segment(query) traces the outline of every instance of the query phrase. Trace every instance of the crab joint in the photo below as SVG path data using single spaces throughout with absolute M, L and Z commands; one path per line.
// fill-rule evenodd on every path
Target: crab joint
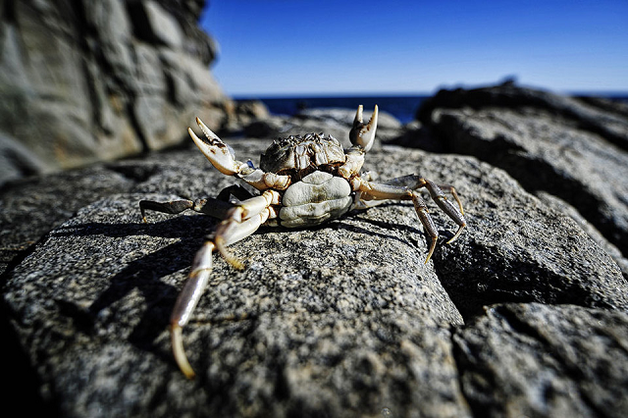
M 277 191 L 271 190 L 266 190 L 262 195 L 251 198 L 244 201 L 230 211 L 227 218 L 221 222 L 216 231 L 214 242 L 218 251 L 222 254 L 226 261 L 239 271 L 244 268 L 244 264 L 227 250 L 227 246 L 251 234 L 256 230 L 272 215 L 276 218 L 276 211 L 270 209 L 272 205 L 278 205 L 280 202 L 280 195 Z

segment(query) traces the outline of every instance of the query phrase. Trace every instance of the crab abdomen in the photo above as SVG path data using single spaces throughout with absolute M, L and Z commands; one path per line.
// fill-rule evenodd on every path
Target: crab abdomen
M 321 171 L 315 171 L 289 187 L 285 192 L 282 198 L 282 206 L 279 212 L 279 222 L 283 227 L 296 228 L 314 226 L 339 217 L 346 213 L 351 207 L 353 202 L 351 186 L 344 178 Z

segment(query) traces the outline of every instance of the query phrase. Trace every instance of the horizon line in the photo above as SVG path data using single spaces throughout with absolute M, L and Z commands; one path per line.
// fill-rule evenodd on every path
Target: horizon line
M 380 97 L 388 97 L 392 98 L 401 97 L 429 97 L 434 95 L 440 90 L 444 90 L 440 88 L 432 92 L 332 92 L 306 92 L 268 93 L 225 93 L 234 100 L 241 100 L 258 98 L 269 99 L 287 99 L 294 98 L 305 99 L 328 98 L 343 98 Z M 628 98 L 628 89 L 624 90 L 601 90 L 597 89 L 585 90 L 580 89 L 576 90 L 555 90 L 540 88 L 534 88 L 538 90 L 542 90 L 561 95 L 576 96 L 591 96 L 614 97 Z M 465 88 L 460 86 L 453 86 L 447 90 L 453 90 L 459 88 Z

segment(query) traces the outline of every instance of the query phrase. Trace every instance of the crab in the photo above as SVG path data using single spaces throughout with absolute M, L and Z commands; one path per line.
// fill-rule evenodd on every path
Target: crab
M 182 330 L 189 320 L 208 282 L 212 268 L 213 251 L 218 251 L 230 265 L 238 269 L 243 269 L 243 263 L 227 251 L 228 246 L 252 234 L 262 225 L 296 228 L 312 227 L 340 217 L 355 209 L 366 209 L 387 200 L 411 200 L 421 223 L 432 240 L 424 263 L 429 261 L 435 249 L 439 234 L 418 189 L 425 188 L 440 209 L 459 226 L 447 243 L 454 241 L 461 233 L 466 225 L 463 207 L 454 187 L 437 184 L 417 175 L 409 175 L 382 182 L 375 182 L 369 174 L 360 174 L 367 152 L 372 148 L 375 138 L 378 116 L 377 104 L 368 123 L 363 123 L 363 106 L 359 105 L 349 136 L 352 146 L 346 151 L 332 135 L 311 134 L 276 139 L 261 156 L 259 169 L 250 162 L 236 161 L 233 151 L 197 117 L 196 121 L 205 138 L 199 138 L 190 127 L 188 132 L 195 144 L 216 169 L 222 173 L 240 179 L 257 191 L 258 195 L 242 195 L 243 188 L 231 187 L 224 190 L 215 198 L 201 198 L 194 201 L 185 199 L 162 202 L 143 200 L 139 203 L 142 219 L 146 222 L 146 210 L 175 214 L 191 210 L 215 217 L 221 221 L 196 254 L 188 278 L 179 295 L 172 312 L 170 322 L 171 343 L 175 362 L 186 377 L 192 378 L 196 375 L 187 358 L 183 344 Z M 448 200 L 443 190 L 448 191 L 456 201 L 457 207 Z M 239 199 L 234 202 L 227 199 L 232 195 Z

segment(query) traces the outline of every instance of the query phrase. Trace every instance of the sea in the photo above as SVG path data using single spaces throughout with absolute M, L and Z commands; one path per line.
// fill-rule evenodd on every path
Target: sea
M 272 114 L 294 116 L 304 109 L 313 108 L 340 108 L 357 109 L 358 105 L 363 104 L 365 110 L 372 109 L 376 103 L 380 110 L 388 113 L 395 117 L 402 123 L 408 123 L 415 119 L 416 112 L 419 107 L 431 95 L 398 95 L 396 96 L 341 96 L 317 97 L 235 97 L 236 100 L 258 100 L 264 103 Z M 578 93 L 574 95 L 603 97 L 623 102 L 628 104 L 628 93 L 599 94 L 583 93 Z

